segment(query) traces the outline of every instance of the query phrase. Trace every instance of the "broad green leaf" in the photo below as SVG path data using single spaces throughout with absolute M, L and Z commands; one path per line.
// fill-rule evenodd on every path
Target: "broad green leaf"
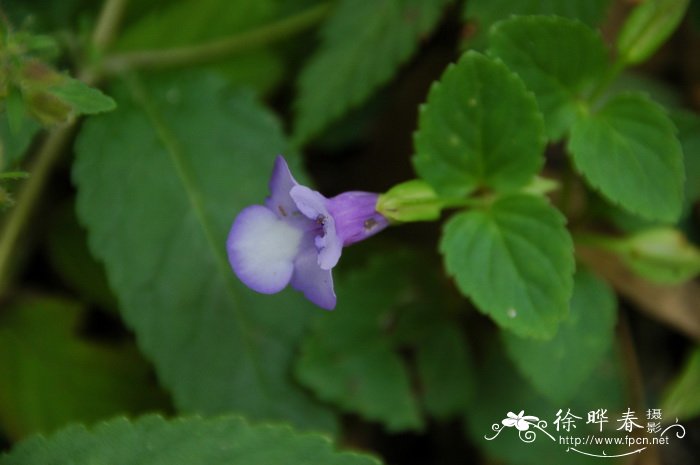
M 528 183 L 544 163 L 543 153 L 545 141 L 543 122 L 532 94 L 528 92 L 520 79 L 501 63 L 474 52 L 467 52 L 457 63 L 448 67 L 439 81 L 433 84 L 425 104 L 421 107 L 417 132 L 414 137 L 416 155 L 412 158 L 418 174 L 432 185 L 437 192 L 447 196 L 463 196 L 480 187 L 492 188 L 498 190 L 514 190 Z
M 617 40 L 617 47 L 620 58 L 627 65 L 639 64 L 649 58 L 670 36 L 680 23 L 691 0 L 645 0 L 634 9 L 625 22 Z
M 521 338 L 508 333 L 502 333 L 507 352 L 521 373 L 538 392 L 555 403 L 565 404 L 572 400 L 579 392 L 582 384 L 596 367 L 610 347 L 614 338 L 614 328 L 616 317 L 616 303 L 613 291 L 602 281 L 589 272 L 579 270 L 575 276 L 574 288 L 568 315 L 562 322 L 554 338 L 547 341 L 537 341 Z
M 113 110 L 117 105 L 112 98 L 104 94 L 98 89 L 91 87 L 79 80 L 70 78 L 65 78 L 59 85 L 48 88 L 47 92 L 56 97 L 63 102 L 71 106 L 75 114 L 93 114 L 105 112 Z
M 213 414 L 235 410 L 256 419 L 287 420 L 299 426 L 330 429 L 334 426 L 329 413 L 308 398 L 290 377 L 292 354 L 311 314 L 319 313 L 296 292 L 289 291 L 273 296 L 255 294 L 236 279 L 226 257 L 225 240 L 235 215 L 245 206 L 262 203 L 267 195 L 267 185 L 275 156 L 287 148 L 278 120 L 247 93 L 231 93 L 220 78 L 197 72 L 171 81 L 152 81 L 148 86 L 133 81 L 128 90 L 115 90 L 119 110 L 87 121 L 77 142 L 77 157 L 73 175 L 78 188 L 77 211 L 88 231 L 91 252 L 105 264 L 110 285 L 118 296 L 124 320 L 133 328 L 144 353 L 154 362 L 162 383 L 172 391 L 177 406 L 182 410 Z
M 65 203 L 56 206 L 46 237 L 46 252 L 52 268 L 67 286 L 77 292 L 84 301 L 98 305 L 103 310 L 112 311 L 117 309 L 116 299 L 107 281 L 104 267 L 93 258 L 88 249 L 86 231 L 78 224 L 73 203 Z
M 295 141 L 302 142 L 308 140 L 350 109 L 364 102 L 376 88 L 388 82 L 397 70 L 415 51 L 421 39 L 428 35 L 437 22 L 444 7 L 450 0 L 379 0 L 364 2 L 349 0 L 340 0 L 321 31 L 321 45 L 301 72 L 298 83 L 298 93 L 296 101 Z
M 471 298 L 479 309 L 490 316 L 501 326 L 521 336 L 539 338 L 549 338 L 555 334 L 558 324 L 566 315 L 572 290 L 574 265 L 572 243 L 564 224 L 565 218 L 542 198 L 526 195 L 514 195 L 497 200 L 485 210 L 474 210 L 456 214 L 446 224 L 440 244 L 440 250 L 444 254 L 447 271 L 454 277 L 461 292 Z
M 614 97 L 597 110 L 581 114 L 573 126 L 568 146 L 577 170 L 582 173 L 590 185 L 598 190 L 611 201 L 630 211 L 646 218 L 670 222 L 675 221 L 680 215 L 683 202 L 684 178 L 683 156 L 674 125 L 659 105 L 640 95 L 624 94 Z
M 604 73 L 607 62 L 607 53 L 599 33 L 577 21 L 554 16 L 522 16 L 508 19 L 495 24 L 490 30 L 490 45 L 489 52 L 504 61 L 507 66 L 521 77 L 529 89 L 534 92 L 546 123 L 548 137 L 552 140 L 559 140 L 574 122 L 580 106 L 584 105 L 587 95 Z
M 318 321 L 311 334 L 304 342 L 296 372 L 300 380 L 321 398 L 367 419 L 382 422 L 390 432 L 421 428 L 425 425 L 418 405 L 424 405 L 428 412 L 439 418 L 447 418 L 460 414 L 472 399 L 473 381 L 471 355 L 455 322 L 447 316 L 447 306 L 437 287 L 436 277 L 426 270 L 425 261 L 415 254 L 392 253 L 372 258 L 368 265 L 337 279 L 338 307 L 334 313 Z M 411 370 L 403 354 L 408 349 L 416 354 L 416 367 Z M 414 381 L 421 385 L 421 398 L 412 386 Z M 410 377 L 412 372 L 418 373 L 417 380 Z
M 612 457 L 604 459 L 587 457 L 568 450 L 573 444 L 559 443 L 559 438 L 595 436 L 616 437 L 620 413 L 630 405 L 626 399 L 623 367 L 619 354 L 613 350 L 608 350 L 593 372 L 582 381 L 579 394 L 568 403 L 552 402 L 536 392 L 521 375 L 499 347 L 486 347 L 486 359 L 479 364 L 478 381 L 476 397 L 477 401 L 465 414 L 464 419 L 470 437 L 489 456 L 509 465 L 540 465 L 544 464 L 593 465 L 602 461 L 609 464 L 618 465 L 626 463 Z M 525 442 L 520 437 L 529 438 L 514 427 L 503 427 L 501 421 L 506 418 L 509 411 L 518 414 L 522 409 L 525 415 L 535 416 L 546 423 L 542 428 L 554 437 L 554 441 L 534 426 L 529 428 L 535 435 L 531 442 Z M 582 418 L 575 420 L 575 427 L 568 432 L 561 428 L 558 432 L 555 422 L 559 408 Z M 602 434 L 598 424 L 587 424 L 587 412 L 607 408 L 608 423 L 604 424 Z M 629 452 L 629 448 L 606 445 L 603 450 L 609 455 L 622 452 Z M 579 446 L 582 451 L 602 454 L 602 449 Z M 494 439 L 496 426 L 502 430 Z
M 695 348 L 691 354 L 687 362 L 680 375 L 670 383 L 664 395 L 664 400 L 662 404 L 662 410 L 667 421 L 672 418 L 687 419 L 693 418 L 700 415 L 700 391 L 698 387 L 700 384 L 700 349 Z
M 336 451 L 328 438 L 318 434 L 302 434 L 284 425 L 265 425 L 253 426 L 240 417 L 222 417 L 207 419 L 191 417 L 166 420 L 157 416 L 147 416 L 132 422 L 125 419 L 116 419 L 87 430 L 84 426 L 71 426 L 50 437 L 36 436 L 17 445 L 14 450 L 0 458 L 0 465 L 30 465 L 43 464 L 64 465 L 94 465 L 98 464 L 121 465 L 191 465 L 195 464 L 218 465 L 281 465 L 309 463 L 331 465 L 380 465 L 379 461 L 369 455 Z
M 514 15 L 553 15 L 578 20 L 590 26 L 595 27 L 602 21 L 610 2 L 610 0 L 475 0 L 464 2 L 464 19 L 476 28 L 475 36 L 469 39 L 468 44 L 471 48 L 483 49 L 486 45 L 486 35 L 494 23 Z
M 71 422 L 91 422 L 118 414 L 133 413 L 166 407 L 165 397 L 153 385 L 150 369 L 131 345 L 98 343 L 82 339 L 77 335 L 83 312 L 78 304 L 55 298 L 33 297 L 20 299 L 16 303 L 5 306 L 0 314 L 0 420 L 3 431 L 15 439 L 36 432 L 48 432 Z

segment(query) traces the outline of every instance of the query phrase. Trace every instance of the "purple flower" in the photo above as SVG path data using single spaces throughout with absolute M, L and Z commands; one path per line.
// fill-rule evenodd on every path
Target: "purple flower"
M 235 219 L 227 239 L 227 249 L 230 263 L 235 273 L 243 283 L 255 291 L 268 294 L 279 292 L 289 284 L 319 306 L 329 310 L 335 307 L 336 301 L 331 270 L 338 263 L 343 247 L 372 236 L 386 227 L 389 221 L 376 211 L 377 194 L 365 192 L 346 192 L 330 199 L 296 182 L 282 156 L 278 155 L 269 184 L 270 195 L 263 205 L 256 205 L 245 208 Z

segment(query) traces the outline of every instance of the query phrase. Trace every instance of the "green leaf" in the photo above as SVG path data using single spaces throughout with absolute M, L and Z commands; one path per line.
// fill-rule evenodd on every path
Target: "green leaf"
M 578 171 L 582 173 L 589 183 L 611 201 L 634 213 L 649 219 L 673 222 L 679 217 L 683 203 L 684 171 L 681 146 L 676 136 L 676 129 L 664 111 L 659 105 L 640 95 L 626 94 L 614 97 L 596 111 L 582 114 L 573 125 L 568 147 Z
M 514 15 L 553 15 L 578 20 L 590 26 L 595 27 L 602 21 L 609 6 L 609 0 L 520 0 L 516 1 L 508 0 L 471 0 L 464 3 L 464 19 L 476 27 L 476 35 L 468 40 L 470 48 L 484 49 L 486 42 L 486 35 L 494 23 Z
M 552 140 L 559 140 L 574 122 L 579 109 L 594 86 L 604 73 L 607 63 L 607 53 L 599 33 L 577 21 L 553 16 L 521 16 L 502 21 L 491 27 L 489 52 L 504 61 L 507 66 L 522 78 L 528 88 L 534 92 L 546 123 L 548 137 Z
M 98 89 L 91 87 L 79 80 L 70 78 L 65 78 L 59 85 L 48 88 L 47 92 L 56 97 L 63 102 L 69 104 L 76 114 L 93 114 L 111 111 L 116 108 L 116 103 L 112 98 L 104 94 Z
M 417 369 L 422 388 L 423 403 L 427 411 L 435 417 L 442 420 L 448 419 L 462 412 L 466 411 L 474 400 L 475 389 L 475 370 L 470 351 L 464 337 L 458 329 L 448 323 L 431 329 L 426 330 L 417 349 L 416 357 Z
M 614 328 L 616 317 L 616 302 L 614 293 L 606 284 L 587 271 L 578 270 L 575 276 L 574 289 L 568 316 L 562 322 L 554 338 L 547 341 L 537 341 L 526 339 L 507 333 L 501 333 L 509 356 L 515 363 L 521 373 L 538 392 L 555 403 L 566 404 L 579 393 L 582 384 L 596 367 L 610 347 L 614 338 Z
M 137 4 L 130 4 L 134 9 L 143 8 L 144 11 L 134 12 L 135 20 L 127 25 L 114 47 L 121 51 L 137 51 L 147 49 L 164 49 L 196 45 L 250 31 L 299 12 L 294 8 L 294 2 L 281 2 L 277 0 L 174 0 L 147 8 Z M 202 66 L 218 72 L 233 84 L 243 84 L 264 91 L 273 87 L 284 77 L 285 65 L 282 56 L 268 47 L 263 47 L 233 55 L 220 62 Z
M 34 432 L 48 432 L 71 422 L 91 422 L 120 413 L 137 413 L 149 409 L 163 408 L 166 404 L 164 397 L 152 384 L 150 369 L 132 346 L 99 343 L 83 340 L 76 335 L 83 313 L 79 305 L 58 298 L 22 298 L 15 303 L 4 307 L 0 315 L 0 419 L 3 431 L 16 439 Z
M 428 35 L 437 22 L 444 7 L 450 0 L 436 0 L 427 2 L 422 0 L 379 0 L 364 2 L 341 0 L 321 31 L 321 46 L 302 71 L 299 78 L 296 108 L 295 140 L 301 142 L 308 140 L 350 109 L 364 102 L 375 89 L 389 81 L 398 69 L 415 51 L 421 39 Z
M 17 131 L 14 131 L 8 120 L 9 115 L 4 112 L 0 112 L 0 172 L 15 167 L 21 162 L 33 139 L 40 129 L 40 125 L 34 120 L 23 115 L 23 120 Z
M 500 325 L 521 336 L 540 338 L 553 337 L 559 323 L 566 315 L 572 290 L 574 265 L 572 241 L 564 225 L 565 219 L 559 212 L 540 198 L 527 195 L 515 195 L 498 199 L 486 210 L 474 210 L 454 215 L 446 224 L 440 244 L 449 274 L 455 277 L 459 288 L 465 295 L 471 298 L 479 309 L 490 316 Z
M 543 122 L 532 94 L 528 92 L 520 79 L 501 63 L 474 52 L 468 52 L 455 64 L 449 66 L 439 81 L 433 84 L 426 103 L 420 110 L 418 129 L 414 136 L 416 154 L 413 161 L 418 174 L 432 185 L 437 192 L 447 196 L 463 196 L 480 187 L 487 187 L 499 190 L 514 190 L 528 183 L 544 163 L 543 153 L 545 141 Z
M 425 259 L 415 254 L 390 252 L 383 256 L 376 256 L 365 266 L 337 279 L 338 307 L 333 315 L 319 320 L 303 346 L 296 372 L 301 381 L 324 400 L 336 404 L 346 411 L 357 413 L 367 419 L 381 422 L 391 431 L 419 429 L 425 425 L 418 404 L 423 404 L 428 412 L 439 418 L 447 418 L 461 413 L 472 399 L 473 382 L 471 354 L 455 322 L 447 314 L 447 305 L 437 287 L 436 276 L 425 268 Z M 404 356 L 407 351 L 415 352 L 416 368 L 408 366 Z M 421 398 L 411 387 L 416 381 L 421 387 Z M 411 373 L 418 373 L 418 378 L 411 377 Z
M 517 370 L 499 347 L 485 347 L 486 357 L 479 365 L 480 369 L 477 376 L 478 383 L 476 396 L 477 402 L 466 412 L 464 417 L 468 432 L 474 443 L 478 444 L 484 453 L 502 463 L 517 465 L 536 465 L 562 463 L 569 465 L 594 465 L 601 462 L 601 458 L 593 458 L 567 451 L 572 446 L 553 441 L 536 428 L 530 428 L 536 435 L 535 440 L 529 443 L 523 441 L 516 428 L 503 428 L 496 438 L 487 440 L 497 434 L 493 428 L 502 426 L 501 422 L 509 412 L 517 413 L 524 409 L 524 415 L 531 415 L 548 422 L 544 429 L 556 438 L 574 436 L 584 437 L 588 435 L 615 437 L 619 425 L 614 420 L 629 406 L 625 394 L 624 373 L 619 353 L 609 349 L 593 372 L 582 381 L 579 395 L 565 404 L 548 400 L 531 388 L 528 382 L 520 376 Z M 576 428 L 569 433 L 563 430 L 557 431 L 554 422 L 558 409 L 569 410 L 581 419 L 575 421 Z M 605 423 L 602 436 L 597 424 L 586 424 L 588 412 L 600 408 L 606 409 L 609 423 Z M 618 447 L 606 445 L 605 453 L 609 455 L 630 451 L 624 446 Z M 603 459 L 606 463 L 620 465 L 614 458 Z M 594 453 L 601 453 L 599 448 Z
M 181 418 L 167 421 L 157 416 L 147 416 L 133 422 L 125 419 L 117 419 L 88 430 L 82 426 L 75 426 L 65 429 L 50 437 L 37 436 L 19 444 L 14 450 L 0 458 L 0 465 L 32 465 L 36 464 L 71 465 L 92 465 L 99 464 L 122 465 L 154 465 L 158 464 L 181 465 L 203 464 L 212 465 L 242 465 L 261 464 L 272 465 L 314 463 L 333 465 L 379 465 L 379 461 L 367 455 L 335 451 L 329 438 L 316 434 L 301 434 L 286 426 L 274 425 L 252 426 L 240 417 L 222 417 L 210 419 L 194 418 Z
M 625 64 L 630 65 L 641 63 L 651 56 L 668 38 L 680 23 L 690 2 L 689 0 L 645 0 L 638 5 L 626 20 L 618 37 L 617 46 L 619 57 Z
M 267 194 L 267 184 L 275 156 L 288 149 L 278 121 L 248 93 L 231 93 L 221 79 L 200 72 L 169 81 L 154 81 L 148 85 L 132 82 L 127 90 L 114 91 L 120 104 L 116 112 L 88 120 L 78 140 L 74 179 L 78 187 L 77 214 L 88 230 L 91 252 L 105 263 L 109 282 L 119 299 L 124 320 L 133 328 L 143 351 L 154 363 L 162 383 L 170 389 L 180 410 L 210 413 L 237 411 L 256 419 L 285 419 L 299 426 L 332 429 L 334 423 L 328 412 L 315 403 L 290 379 L 291 359 L 309 317 L 319 313 L 296 292 L 289 291 L 273 296 L 255 294 L 236 279 L 226 258 L 225 239 L 235 216 L 245 206 L 262 203 Z
M 664 399 L 662 405 L 663 412 L 666 419 L 674 418 L 685 419 L 689 419 L 700 415 L 700 390 L 697 389 L 700 384 L 700 349 L 695 348 L 691 354 L 687 362 L 679 376 L 670 383 L 664 395 Z
M 694 202 L 700 200 L 700 117 L 695 113 L 680 110 L 676 110 L 671 114 L 672 120 L 679 130 L 678 137 L 682 146 L 686 178 L 685 183 L 685 210 L 688 211 Z

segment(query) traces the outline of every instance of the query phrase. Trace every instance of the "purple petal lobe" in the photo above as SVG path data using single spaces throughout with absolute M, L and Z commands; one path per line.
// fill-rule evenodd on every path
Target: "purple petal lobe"
M 291 189 L 298 185 L 290 171 L 287 162 L 282 156 L 278 155 L 275 161 L 272 175 L 269 182 L 269 187 L 270 195 L 265 202 L 266 206 L 279 217 L 291 221 L 297 221 L 303 219 L 299 213 L 296 205 L 290 195 Z
M 255 291 L 268 294 L 279 292 L 290 282 L 294 268 L 294 260 L 298 252 L 303 235 L 303 231 L 282 220 L 272 211 L 266 207 L 256 205 L 244 209 L 236 218 L 229 234 L 227 242 L 227 249 L 230 263 L 234 271 L 241 281 Z
M 333 279 L 330 269 L 322 269 L 318 264 L 316 247 L 314 243 L 312 234 L 308 234 L 302 241 L 301 249 L 294 263 L 294 272 L 292 276 L 291 283 L 292 287 L 300 291 L 312 302 L 320 307 L 329 310 L 334 309 L 336 304 L 336 296 L 333 287 Z

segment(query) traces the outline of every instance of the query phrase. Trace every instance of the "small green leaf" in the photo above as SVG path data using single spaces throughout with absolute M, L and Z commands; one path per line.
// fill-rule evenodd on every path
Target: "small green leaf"
M 700 117 L 698 114 L 676 109 L 671 115 L 673 121 L 679 130 L 678 137 L 682 146 L 684 161 L 686 179 L 685 184 L 685 210 L 688 211 L 695 201 L 700 200 Z
M 484 49 L 486 44 L 486 35 L 494 23 L 515 15 L 549 15 L 578 20 L 590 26 L 595 27 L 602 21 L 609 6 L 609 0 L 481 0 L 470 0 L 464 3 L 464 19 L 476 27 L 476 36 L 469 39 L 468 44 L 471 48 Z
M 684 173 L 682 149 L 676 135 L 676 129 L 664 111 L 659 105 L 640 95 L 624 94 L 612 98 L 597 111 L 582 114 L 573 125 L 568 147 L 577 169 L 593 187 L 601 191 L 603 195 L 613 202 L 632 212 L 649 219 L 673 222 L 679 217 L 683 205 Z
M 679 376 L 670 383 L 664 395 L 662 406 L 663 413 L 667 420 L 671 418 L 688 419 L 693 418 L 700 415 L 700 391 L 698 387 L 700 384 L 700 349 L 695 348 L 691 354 L 685 366 Z
M 502 191 L 515 190 L 529 182 L 542 166 L 545 140 L 543 123 L 534 98 L 519 78 L 501 63 L 474 52 L 468 52 L 455 64 L 449 66 L 439 81 L 432 85 L 426 104 L 421 107 L 417 132 L 414 136 L 416 154 L 413 159 L 416 170 L 439 193 L 446 196 L 463 196 L 482 186 Z
M 603 74 L 607 63 L 607 53 L 599 33 L 577 21 L 554 16 L 520 16 L 501 21 L 493 26 L 490 33 L 490 45 L 489 52 L 501 59 L 522 78 L 528 88 L 534 92 L 546 122 L 548 137 L 552 140 L 559 140 L 574 122 L 580 107 L 593 87 Z
M 612 238 L 604 241 L 603 248 L 607 244 L 609 249 L 618 254 L 631 269 L 639 275 L 652 281 L 667 284 L 679 284 L 691 279 L 700 272 L 700 250 L 688 240 L 678 229 L 658 227 L 644 230 L 627 237 L 619 239 Z
M 303 142 L 312 137 L 351 108 L 361 104 L 378 87 L 389 81 L 398 69 L 415 51 L 421 39 L 428 35 L 437 22 L 444 7 L 450 0 L 436 0 L 427 2 L 422 0 L 377 0 L 362 2 L 351 0 L 341 0 L 324 26 L 321 33 L 321 47 L 312 57 L 299 77 L 296 104 L 296 120 L 294 140 Z
M 448 272 L 455 277 L 459 288 L 465 295 L 471 298 L 479 309 L 490 316 L 500 325 L 522 336 L 540 338 L 553 337 L 559 323 L 566 315 L 572 290 L 574 265 L 572 241 L 564 225 L 565 218 L 542 198 L 526 195 L 515 195 L 497 200 L 486 210 L 475 210 L 457 214 L 446 224 L 440 244 Z
M 73 177 L 78 188 L 77 209 L 81 222 L 86 226 L 92 254 L 105 263 L 110 286 L 118 297 L 123 318 L 136 334 L 143 352 L 153 361 L 162 383 L 171 390 L 178 409 L 212 414 L 236 411 L 259 420 L 285 420 L 301 427 L 334 430 L 333 414 L 315 402 L 290 378 L 292 358 L 310 317 L 319 313 L 298 294 L 290 290 L 274 296 L 256 294 L 238 281 L 232 271 L 225 250 L 226 236 L 237 213 L 247 206 L 264 202 L 275 155 L 285 153 L 293 163 L 299 159 L 288 153 L 285 137 L 276 118 L 247 92 L 233 92 L 220 77 L 200 72 L 166 80 L 155 79 L 147 84 L 134 83 L 114 90 L 120 105 L 116 111 L 87 121 L 78 137 Z
M 1 112 L 0 117 L 0 172 L 15 167 L 20 163 L 27 151 L 33 139 L 40 130 L 40 125 L 34 120 L 28 117 L 24 114 L 21 115 L 23 119 L 16 131 L 12 128 L 9 120 L 10 116 L 9 113 Z
M 690 2 L 689 0 L 645 0 L 637 6 L 624 23 L 617 42 L 617 48 L 621 59 L 625 64 L 630 65 L 641 63 L 651 56 L 668 38 L 680 23 Z
M 327 437 L 317 434 L 301 434 L 287 426 L 275 425 L 252 426 L 240 417 L 223 417 L 208 419 L 193 417 L 166 420 L 157 416 L 147 416 L 132 422 L 126 419 L 116 419 L 89 430 L 82 426 L 71 426 L 49 437 L 37 436 L 20 443 L 10 453 L 0 457 L 0 465 L 31 465 L 42 464 L 65 465 L 94 465 L 98 464 L 121 465 L 191 465 L 195 464 L 218 465 L 250 465 L 255 464 L 276 465 L 309 463 L 329 465 L 380 465 L 379 461 L 369 455 L 336 451 Z
M 575 276 L 574 290 L 568 315 L 562 322 L 556 335 L 549 341 L 536 341 L 529 339 L 524 339 L 509 333 L 501 333 L 509 356 L 526 379 L 543 395 L 555 403 L 565 404 L 572 400 L 579 392 L 582 384 L 596 367 L 610 347 L 614 338 L 614 327 L 616 318 L 616 304 L 614 292 L 602 281 L 589 272 L 579 270 Z
M 4 306 L 0 316 L 0 420 L 3 431 L 16 439 L 34 432 L 48 432 L 71 422 L 91 422 L 121 413 L 135 413 L 165 407 L 167 403 L 162 393 L 152 384 L 150 367 L 140 358 L 134 346 L 101 344 L 80 339 L 76 334 L 83 314 L 82 309 L 75 303 L 53 298 L 34 298 L 23 298 L 12 305 Z
M 61 101 L 70 105 L 76 114 L 93 114 L 106 112 L 116 109 L 116 102 L 110 97 L 104 94 L 98 89 L 91 87 L 79 80 L 70 78 L 66 78 L 58 85 L 48 88 L 47 92 L 57 98 Z

